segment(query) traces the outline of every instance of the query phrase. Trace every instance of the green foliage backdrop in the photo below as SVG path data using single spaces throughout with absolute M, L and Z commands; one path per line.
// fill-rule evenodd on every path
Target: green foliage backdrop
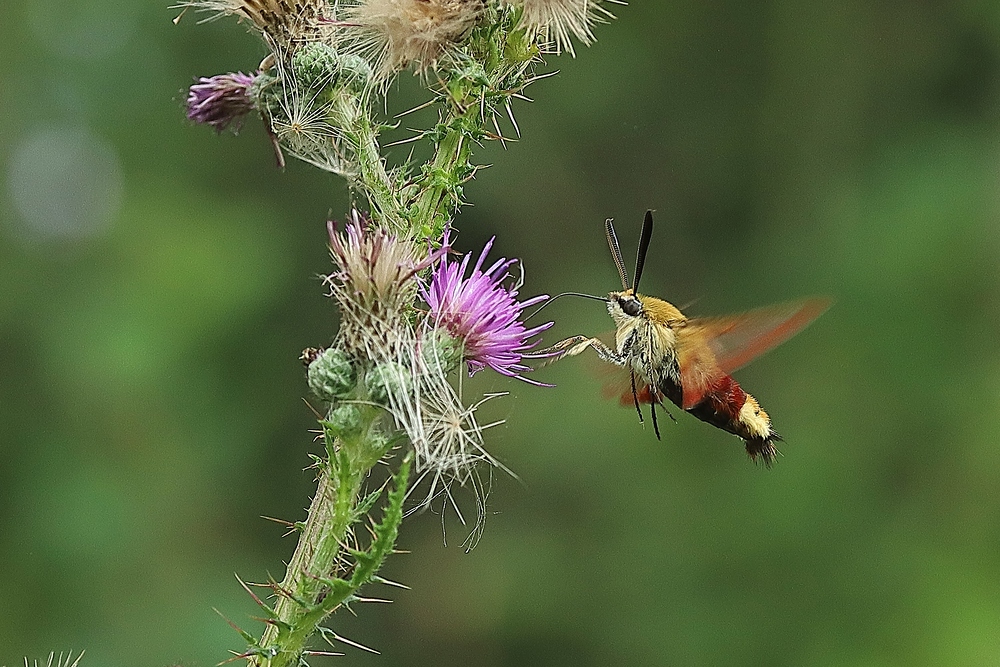
M 475 388 L 512 393 L 490 409 L 509 423 L 492 431 L 492 451 L 521 478 L 494 477 L 486 535 L 470 554 L 459 546 L 467 531 L 433 513 L 409 518 L 385 573 L 413 589 L 383 591 L 396 601 L 334 618 L 339 633 L 380 649 L 381 658 L 352 650 L 338 665 L 983 665 L 1000 663 L 1000 66 L 1000 5 L 990 1 L 860 3 L 728 2 L 634 2 L 576 58 L 550 58 L 559 75 L 532 86 L 535 103 L 516 108 L 522 141 L 480 151 L 481 172 L 457 221 L 462 251 L 498 234 L 497 252 L 525 258 L 528 293 L 612 290 L 617 278 L 603 241 L 602 220 L 613 216 L 630 250 L 646 207 L 659 212 L 644 288 L 700 314 L 720 314 L 811 294 L 836 296 L 836 306 L 799 337 L 737 375 L 769 411 L 787 441 L 774 470 L 752 467 L 737 440 L 682 414 L 659 443 L 631 412 L 601 398 L 599 375 L 581 357 L 537 372 L 556 389 L 476 376 Z M 255 632 L 254 606 L 234 579 L 280 578 L 294 544 L 261 515 L 300 520 L 313 487 L 307 451 L 317 450 L 298 351 L 331 340 L 336 319 L 316 275 L 329 269 L 324 221 L 350 206 L 345 185 L 297 162 L 278 172 L 260 123 L 250 118 L 237 139 L 184 121 L 183 92 L 194 76 L 254 68 L 264 50 L 232 20 L 200 25 L 157 4 L 116 0 L 12 0 L 0 25 L 3 192 L 0 201 L 0 664 L 86 647 L 85 666 L 213 665 L 242 642 L 212 608 Z M 558 323 L 545 339 L 610 329 L 600 304 L 566 300 L 547 311 Z M 422 101 L 405 76 L 394 96 L 399 112 Z

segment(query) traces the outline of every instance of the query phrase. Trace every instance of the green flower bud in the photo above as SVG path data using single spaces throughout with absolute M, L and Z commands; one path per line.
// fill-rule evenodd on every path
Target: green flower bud
M 409 370 L 398 362 L 388 361 L 377 365 L 366 373 L 364 382 L 371 401 L 385 405 L 389 405 L 389 395 L 400 395 L 410 393 L 412 388 L 412 380 Z
M 463 356 L 463 346 L 460 340 L 451 336 L 447 331 L 441 328 L 437 328 L 426 332 L 421 339 L 421 353 L 424 361 L 428 368 L 434 372 L 445 374 L 459 366 Z
M 358 406 L 345 403 L 338 406 L 330 411 L 326 421 L 326 427 L 330 434 L 337 438 L 344 439 L 352 437 L 360 433 L 364 425 L 361 411 Z
M 318 42 L 309 42 L 297 49 L 291 59 L 292 75 L 300 85 L 307 89 L 324 88 L 338 81 L 340 68 L 338 54 L 332 46 Z
M 291 60 L 292 75 L 301 87 L 310 90 L 324 89 L 332 92 L 336 89 L 347 89 L 354 93 L 360 93 L 368 87 L 372 74 L 370 66 L 365 58 L 352 54 L 341 54 L 329 45 L 317 42 L 312 42 L 304 45 L 296 51 Z
M 391 449 L 392 445 L 396 438 L 376 427 L 369 430 L 365 440 L 367 448 L 375 457 L 380 458 Z
M 277 77 L 267 72 L 261 71 L 255 77 L 250 87 L 250 96 L 254 101 L 255 105 L 258 109 L 265 110 L 273 114 L 274 110 L 280 108 L 281 90 L 280 85 L 275 85 L 278 81 Z
M 308 384 L 313 393 L 318 397 L 324 400 L 331 401 L 343 396 L 350 392 L 356 384 L 356 379 L 354 370 L 344 353 L 337 348 L 330 348 L 323 350 L 308 366 Z
M 369 87 L 372 77 L 372 68 L 366 59 L 360 56 L 352 54 L 342 54 L 339 58 L 339 84 L 354 93 L 361 94 Z

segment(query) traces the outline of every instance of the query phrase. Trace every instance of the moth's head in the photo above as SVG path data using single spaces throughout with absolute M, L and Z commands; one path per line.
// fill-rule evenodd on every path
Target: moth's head
M 631 288 L 623 291 L 609 293 L 607 301 L 608 311 L 617 324 L 635 323 L 638 319 L 668 327 L 672 327 L 680 322 L 684 322 L 687 318 L 677 308 L 670 303 L 658 298 L 634 293 Z
M 606 220 L 606 233 L 609 245 L 623 288 L 621 292 L 610 292 L 607 301 L 608 311 L 618 326 L 637 324 L 637 318 L 648 319 L 645 315 L 646 307 L 649 298 L 640 296 L 636 292 L 641 275 L 652 231 L 652 211 L 647 211 L 643 224 L 639 245 L 633 281 L 629 287 L 627 272 L 611 219 Z
M 610 292 L 607 300 L 609 312 L 615 321 L 624 320 L 641 316 L 644 309 L 641 297 L 637 296 L 632 289 L 628 289 L 618 292 Z

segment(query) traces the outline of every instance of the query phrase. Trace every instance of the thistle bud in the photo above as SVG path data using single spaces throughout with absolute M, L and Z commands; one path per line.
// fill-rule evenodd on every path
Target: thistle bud
M 238 130 L 245 116 L 255 109 L 251 91 L 255 77 L 238 72 L 200 78 L 198 82 L 190 87 L 186 102 L 188 118 L 195 122 L 208 125 L 220 133 L 231 125 Z
M 440 328 L 435 328 L 427 331 L 422 335 L 420 343 L 421 347 L 420 351 L 424 363 L 431 372 L 446 374 L 457 367 L 462 360 L 464 348 L 462 341 L 449 334 L 447 330 Z
M 338 348 L 329 348 L 319 353 L 309 364 L 307 374 L 309 387 L 316 396 L 324 400 L 332 401 L 349 393 L 356 383 L 354 370 L 346 355 Z
M 304 45 L 295 52 L 291 59 L 291 70 L 289 74 L 294 77 L 298 86 L 310 91 L 313 96 L 319 98 L 322 90 L 331 93 L 335 90 L 344 89 L 356 94 L 363 92 L 368 86 L 372 75 L 371 68 L 365 59 L 357 55 L 338 52 L 333 46 L 320 42 L 313 42 Z
M 359 434 L 362 430 L 364 426 L 364 421 L 359 407 L 355 405 L 345 403 L 333 408 L 328 415 L 326 422 L 326 428 L 330 435 L 340 439 L 348 439 Z
M 412 394 L 412 378 L 410 372 L 402 365 L 393 361 L 386 361 L 376 365 L 366 373 L 364 381 L 370 400 L 381 404 L 388 405 L 392 403 L 390 397 L 408 395 Z
M 339 72 L 339 85 L 351 92 L 359 95 L 364 93 L 370 87 L 373 76 L 372 68 L 366 59 L 358 55 L 341 53 L 338 58 Z

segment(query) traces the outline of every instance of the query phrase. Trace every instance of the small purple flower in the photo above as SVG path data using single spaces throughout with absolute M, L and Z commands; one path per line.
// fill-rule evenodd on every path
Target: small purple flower
M 486 245 L 472 269 L 471 275 L 464 277 L 472 254 L 465 255 L 460 262 L 451 262 L 443 258 L 433 273 L 429 286 L 420 290 L 429 307 L 434 323 L 462 342 L 465 358 L 471 375 L 487 366 L 504 375 L 539 384 L 526 379 L 520 374 L 533 369 L 521 363 L 522 356 L 539 342 L 528 340 L 552 326 L 553 321 L 528 329 L 520 319 L 524 309 L 549 299 L 548 295 L 540 295 L 522 302 L 516 300 L 518 284 L 508 287 L 503 284 L 510 275 L 507 270 L 519 260 L 501 258 L 486 270 L 482 270 L 482 264 L 493 243 L 493 238 Z
M 255 108 L 250 93 L 250 87 L 254 80 L 253 76 L 238 72 L 200 78 L 197 83 L 190 87 L 186 103 L 188 119 L 198 123 L 211 125 L 217 132 L 222 132 L 232 123 L 237 130 L 242 122 L 244 116 Z

